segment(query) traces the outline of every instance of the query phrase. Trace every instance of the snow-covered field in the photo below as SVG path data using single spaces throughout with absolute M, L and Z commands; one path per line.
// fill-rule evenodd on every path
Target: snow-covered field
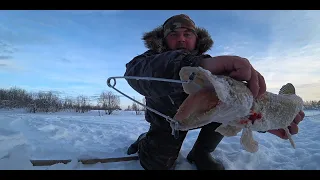
M 116 169 L 127 170 L 143 170 L 138 161 L 133 161 L 109 163 L 99 163 L 92 165 L 86 165 L 77 162 L 77 158 L 98 158 L 119 157 L 126 156 L 127 147 L 142 133 L 148 130 L 148 124 L 144 119 L 144 115 L 135 115 L 134 112 L 118 112 L 114 115 L 109 115 L 99 116 L 98 111 L 93 111 L 83 114 L 71 112 L 62 112 L 49 114 L 41 113 L 33 114 L 27 113 L 22 110 L 2 110 L 0 112 L 0 169 L 34 169 L 39 170 L 72 169 L 85 170 L 83 169 L 110 170 Z M 263 169 L 272 170 L 277 169 L 288 170 L 305 169 L 320 170 L 320 111 L 305 111 L 307 117 L 299 124 L 300 130 L 299 134 L 294 136 L 297 148 L 293 149 L 288 141 L 279 138 L 268 133 L 264 134 L 254 133 L 256 139 L 259 143 L 260 148 L 258 152 L 253 154 L 247 152 L 242 149 L 239 142 L 240 134 L 236 137 L 226 137 L 218 146 L 216 150 L 212 155 L 223 161 L 228 170 L 259 169 Z M 191 148 L 197 137 L 199 130 L 194 130 L 189 132 L 183 145 L 176 169 L 184 170 L 189 169 L 196 169 L 184 159 Z M 75 160 L 67 164 L 57 164 L 50 166 L 32 166 L 29 159 L 73 159 Z

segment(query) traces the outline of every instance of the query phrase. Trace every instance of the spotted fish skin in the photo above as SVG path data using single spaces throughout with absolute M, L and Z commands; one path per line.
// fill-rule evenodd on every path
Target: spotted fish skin
M 259 99 L 254 99 L 251 92 L 244 83 L 226 76 L 217 76 L 212 74 L 207 70 L 203 69 L 200 67 L 183 67 L 180 72 L 180 76 L 181 80 L 186 80 L 192 72 L 196 74 L 194 82 L 182 85 L 186 93 L 190 96 L 196 97 L 201 95 L 194 96 L 195 94 L 200 93 L 202 88 L 212 88 L 219 101 L 220 102 L 204 113 L 198 113 L 195 111 L 191 112 L 188 117 L 184 119 L 180 119 L 180 126 L 175 127 L 179 130 L 187 130 L 202 126 L 213 122 L 217 122 L 223 124 L 215 130 L 225 136 L 235 136 L 242 130 L 241 143 L 248 152 L 256 152 L 258 149 L 258 144 L 253 138 L 252 131 L 266 131 L 276 129 L 284 129 L 287 133 L 291 144 L 295 149 L 295 145 L 289 132 L 288 127 L 299 112 L 303 107 L 303 99 L 296 94 L 296 90 L 292 83 L 288 83 L 282 86 L 278 94 L 267 92 Z M 197 104 L 193 104 L 191 100 L 186 100 L 183 105 L 192 109 L 193 105 L 196 109 Z M 256 113 L 260 116 L 253 116 L 256 118 L 250 120 L 252 113 Z M 212 99 L 210 93 L 207 93 L 207 99 Z

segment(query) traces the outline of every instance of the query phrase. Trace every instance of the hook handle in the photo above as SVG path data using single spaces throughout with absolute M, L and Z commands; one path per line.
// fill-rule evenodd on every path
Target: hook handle
M 140 80 L 150 80 L 167 82 L 178 83 L 189 83 L 193 81 L 196 75 L 194 72 L 190 74 L 189 79 L 185 81 L 179 80 L 168 79 L 162 78 L 142 77 L 131 76 L 127 76 L 109 77 L 107 80 L 107 85 L 111 88 L 115 90 L 119 93 L 131 100 L 135 102 L 149 110 L 163 117 L 167 121 L 170 123 L 172 129 L 172 133 L 176 139 L 179 137 L 179 131 L 174 128 L 175 126 L 179 125 L 179 122 L 176 120 L 154 109 L 147 106 L 132 98 L 126 94 L 115 88 L 116 84 L 116 79 L 119 78 L 129 79 Z
M 107 80 L 107 85 L 112 88 L 114 88 L 116 84 L 116 78 L 114 77 L 109 77 Z M 111 80 L 113 80 L 113 84 L 111 84 Z

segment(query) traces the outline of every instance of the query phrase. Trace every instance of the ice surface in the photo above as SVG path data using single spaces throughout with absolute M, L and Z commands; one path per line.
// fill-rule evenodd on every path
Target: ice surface
M 0 169 L 27 169 L 48 170 L 65 169 L 88 170 L 112 170 L 116 169 L 125 170 L 143 170 L 138 161 L 134 161 L 111 163 L 99 163 L 92 165 L 85 165 L 77 162 L 77 158 L 86 158 L 91 157 L 96 158 L 119 157 L 126 156 L 127 147 L 142 133 L 148 130 L 149 125 L 144 119 L 144 115 L 136 115 L 132 112 L 119 111 L 117 114 L 109 116 L 108 115 L 100 116 L 97 111 L 80 114 L 81 113 L 63 112 L 47 114 L 43 113 L 32 114 L 26 113 L 21 110 L 7 111 L 9 110 L 0 110 Z M 300 169 L 305 169 L 320 170 L 320 111 L 305 111 L 307 117 L 299 125 L 299 134 L 292 136 L 298 149 L 292 149 L 289 143 L 271 134 L 266 133 L 262 134 L 254 132 L 255 140 L 259 141 L 259 151 L 253 154 L 245 151 L 239 143 L 240 135 L 233 137 L 228 137 L 224 138 L 212 155 L 222 161 L 228 170 L 265 169 L 269 170 L 278 169 L 291 169 L 295 170 Z M 188 134 L 183 144 L 176 168 L 178 170 L 194 170 L 195 167 L 187 162 L 185 158 L 199 134 L 199 130 L 192 130 Z M 50 166 L 35 166 L 34 168 L 28 159 L 74 159 L 74 161 L 67 164 L 57 164 Z

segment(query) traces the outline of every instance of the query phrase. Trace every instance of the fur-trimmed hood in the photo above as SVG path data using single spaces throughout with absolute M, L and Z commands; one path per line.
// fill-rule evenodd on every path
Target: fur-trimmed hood
M 159 26 L 151 31 L 144 33 L 142 39 L 144 41 L 144 45 L 150 50 L 152 50 L 158 53 L 159 53 L 163 52 L 167 50 L 166 46 L 164 43 L 163 38 L 163 34 L 162 30 L 163 30 L 162 26 Z M 196 32 L 198 37 L 197 46 L 198 53 L 202 54 L 209 50 L 210 50 L 213 45 L 214 42 L 211 37 L 209 33 L 206 29 L 198 27 L 196 27 Z

